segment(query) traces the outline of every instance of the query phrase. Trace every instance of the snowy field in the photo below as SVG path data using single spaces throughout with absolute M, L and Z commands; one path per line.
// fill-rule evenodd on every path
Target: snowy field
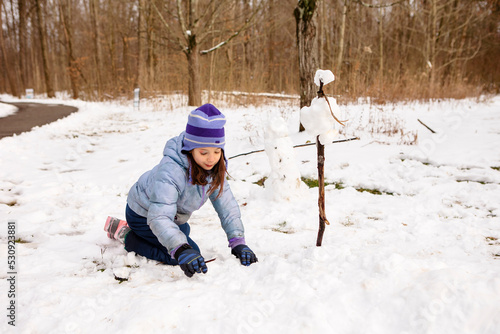
M 263 152 L 229 159 L 230 184 L 241 209 L 248 244 L 256 253 L 260 262 L 244 268 L 230 252 L 222 228 L 209 202 L 191 218 L 191 237 L 199 244 L 205 259 L 217 258 L 208 265 L 208 274 L 187 278 L 178 267 L 166 266 L 126 252 L 120 244 L 107 238 L 103 228 L 107 215 L 123 218 L 128 190 L 138 177 L 160 160 L 165 141 L 183 131 L 190 109 L 174 101 L 142 102 L 140 111 L 134 110 L 131 103 L 95 103 L 62 99 L 35 99 L 31 102 L 69 104 L 80 110 L 66 118 L 21 135 L 0 139 L 0 177 L 1 257 L 0 286 L 2 317 L 0 333 L 15 332 L 8 322 L 9 290 L 7 260 L 7 221 L 16 221 L 16 333 L 381 333 L 461 333 L 500 334 L 500 109 L 500 96 L 481 100 L 441 101 L 377 106 L 364 103 L 340 107 L 348 125 L 337 139 L 358 136 L 359 140 L 325 146 L 326 212 L 330 224 L 326 229 L 322 247 L 315 247 L 318 224 L 317 188 L 307 188 L 292 195 L 259 185 L 278 166 Z M 298 130 L 299 108 L 284 100 L 255 107 L 217 105 L 226 116 L 226 152 L 228 157 L 270 146 L 268 119 L 285 119 L 293 145 L 315 140 Z M 315 146 L 294 148 L 294 165 L 305 179 L 317 179 Z M 432 134 L 418 119 L 437 132 Z M 0 100 L 16 101 L 4 94 Z

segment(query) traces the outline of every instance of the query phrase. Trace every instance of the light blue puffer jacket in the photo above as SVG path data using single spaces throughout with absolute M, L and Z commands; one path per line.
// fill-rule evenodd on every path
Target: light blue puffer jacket
M 211 196 L 207 194 L 210 185 L 202 186 L 192 184 L 188 179 L 189 162 L 186 155 L 181 153 L 182 143 L 184 132 L 177 137 L 172 138 L 166 144 L 161 162 L 151 170 L 144 173 L 129 191 L 127 202 L 130 208 L 139 215 L 147 218 L 147 223 L 162 245 L 168 249 L 169 253 L 180 245 L 187 243 L 186 235 L 177 227 L 188 221 L 192 213 L 199 209 L 209 197 L 220 219 L 222 227 L 226 234 L 228 239 L 244 237 L 244 229 L 241 218 L 239 207 L 230 189 L 227 180 L 225 180 L 222 195 L 216 199 L 219 192 L 218 188 Z

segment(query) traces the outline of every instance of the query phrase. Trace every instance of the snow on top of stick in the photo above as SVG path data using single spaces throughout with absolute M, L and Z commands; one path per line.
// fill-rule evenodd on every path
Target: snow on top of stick
M 323 82 L 324 86 L 325 85 L 335 80 L 335 77 L 333 73 L 329 70 L 317 70 L 314 79 L 314 81 L 317 86 L 320 86 L 320 82 Z

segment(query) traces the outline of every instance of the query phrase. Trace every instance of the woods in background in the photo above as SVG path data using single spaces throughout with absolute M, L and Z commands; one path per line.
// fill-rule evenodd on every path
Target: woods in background
M 299 94 L 299 71 L 296 35 L 297 22 L 294 13 L 298 5 L 296 0 L 169 0 L 0 0 L 2 34 L 0 38 L 0 91 L 20 96 L 29 87 L 53 97 L 55 91 L 67 91 L 75 98 L 99 100 L 131 95 L 135 87 L 140 87 L 143 96 L 176 92 L 186 94 L 194 90 L 263 92 Z M 337 77 L 333 92 L 348 98 L 370 96 L 380 101 L 442 97 L 464 97 L 499 91 L 500 73 L 500 5 L 498 0 L 317 0 L 315 6 L 316 42 L 318 67 L 332 70 Z M 190 104 L 198 106 L 201 102 L 190 96 Z

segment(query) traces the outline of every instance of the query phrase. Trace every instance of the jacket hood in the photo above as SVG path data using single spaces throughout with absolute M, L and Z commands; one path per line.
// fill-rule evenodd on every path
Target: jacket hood
M 189 167 L 189 163 L 186 154 L 182 153 L 183 141 L 186 132 L 182 132 L 179 136 L 171 138 L 172 139 L 168 140 L 164 148 L 163 155 L 170 158 L 178 164 L 186 169 L 190 168 Z

